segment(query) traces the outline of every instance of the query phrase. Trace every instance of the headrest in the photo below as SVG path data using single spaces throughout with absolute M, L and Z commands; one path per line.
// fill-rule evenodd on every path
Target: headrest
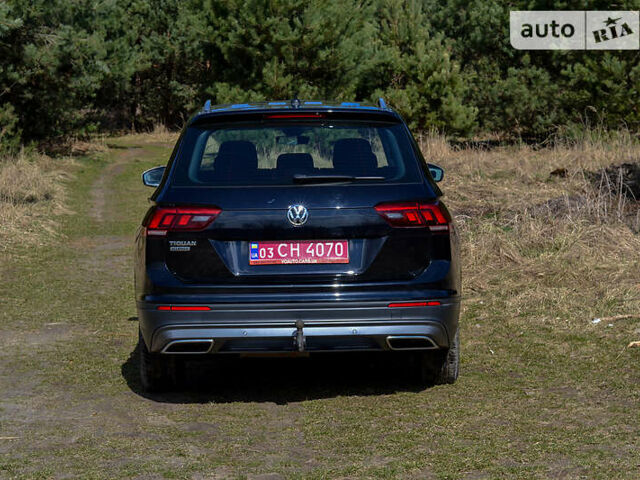
M 295 173 L 307 173 L 313 170 L 314 166 L 313 161 L 313 157 L 307 153 L 286 153 L 278 156 L 276 166 L 277 170 Z
M 378 165 L 376 156 L 373 154 L 370 142 L 364 139 L 358 138 L 349 138 L 336 141 L 334 145 L 333 158 L 333 167 L 341 173 L 359 176 L 373 175 Z
M 236 176 L 240 177 L 257 172 L 258 164 L 257 154 L 255 146 L 252 142 L 246 141 L 226 141 L 221 144 L 214 164 L 214 170 L 217 175 L 223 175 L 228 177 L 232 177 Z

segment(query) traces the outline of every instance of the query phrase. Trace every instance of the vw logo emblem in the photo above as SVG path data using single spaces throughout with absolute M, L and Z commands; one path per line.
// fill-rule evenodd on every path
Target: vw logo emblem
M 308 211 L 306 207 L 302 205 L 294 205 L 289 207 L 287 214 L 287 217 L 291 224 L 295 226 L 301 226 L 307 222 L 308 218 Z

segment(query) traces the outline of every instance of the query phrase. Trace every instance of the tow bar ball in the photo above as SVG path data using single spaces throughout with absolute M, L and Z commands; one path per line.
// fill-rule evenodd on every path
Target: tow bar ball
M 299 352 L 303 352 L 305 350 L 306 342 L 303 331 L 304 323 L 301 319 L 296 321 L 296 332 L 294 338 L 294 347 L 296 347 Z

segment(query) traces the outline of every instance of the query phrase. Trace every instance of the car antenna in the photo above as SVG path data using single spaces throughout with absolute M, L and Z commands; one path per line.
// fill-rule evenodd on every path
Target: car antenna
M 297 93 L 296 93 L 291 101 L 291 107 L 295 109 L 296 109 L 300 108 L 301 104 L 301 102 L 298 97 Z

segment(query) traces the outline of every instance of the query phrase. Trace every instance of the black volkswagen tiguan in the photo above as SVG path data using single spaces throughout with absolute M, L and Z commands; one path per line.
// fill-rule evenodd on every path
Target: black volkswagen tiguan
M 166 167 L 157 167 L 142 174 L 145 185 L 157 187 L 136 238 L 135 284 L 140 333 L 140 371 L 143 388 L 157 391 L 174 387 L 186 355 L 312 355 L 317 352 L 386 352 L 381 355 L 406 356 L 420 383 L 453 383 L 458 376 L 459 354 L 458 326 L 461 280 L 457 235 L 452 218 L 441 199 L 442 194 L 436 183 L 443 178 L 442 168 L 426 163 L 403 119 L 380 99 L 377 104 L 305 101 L 294 101 L 212 106 L 209 101 L 185 126 Z

